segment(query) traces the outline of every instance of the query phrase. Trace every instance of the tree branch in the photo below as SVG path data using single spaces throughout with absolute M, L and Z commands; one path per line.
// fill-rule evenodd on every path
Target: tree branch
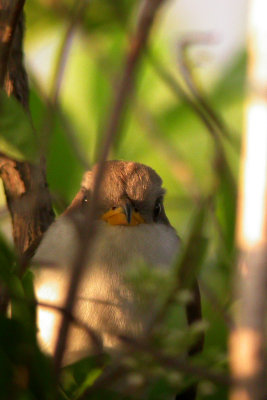
M 216 132 L 221 135 L 225 137 L 228 141 L 233 142 L 227 127 L 221 118 L 221 116 L 217 114 L 216 110 L 212 107 L 204 96 L 201 92 L 195 80 L 189 65 L 186 54 L 188 49 L 189 48 L 195 45 L 207 44 L 211 44 L 214 42 L 214 38 L 212 34 L 206 33 L 193 33 L 185 36 L 178 44 L 178 58 L 179 62 L 180 70 L 190 92 L 196 100 L 199 105 L 210 120 L 213 124 Z
M 72 272 L 65 307 L 68 313 L 72 314 L 74 306 L 76 293 L 85 268 L 88 263 L 88 253 L 92 244 L 96 231 L 94 219 L 94 212 L 98 200 L 100 184 L 104 171 L 104 163 L 107 158 L 112 143 L 120 128 L 125 111 L 127 102 L 133 89 L 137 67 L 148 39 L 149 32 L 153 22 L 156 12 L 164 0 L 145 0 L 139 19 L 136 32 L 131 41 L 129 50 L 119 86 L 115 96 L 114 103 L 107 126 L 99 160 L 97 173 L 95 179 L 92 198 L 86 219 L 86 223 L 81 226 L 77 226 L 77 231 L 80 238 L 76 256 L 72 268 Z M 62 320 L 57 341 L 54 359 L 56 376 L 58 377 L 65 349 L 69 326 L 69 319 L 65 313 Z
M 39 242 L 43 233 L 54 219 L 54 214 L 45 176 L 45 164 L 43 159 L 40 164 L 34 165 L 27 162 L 19 162 L 0 153 L 0 175 L 3 181 L 8 206 L 12 220 L 14 241 L 17 251 L 20 256 L 32 246 L 32 252 Z M 23 17 L 22 12 L 24 1 L 12 1 L 0 0 L 0 21 L 1 25 L 0 36 L 0 80 L 5 90 L 9 96 L 13 95 L 23 106 L 27 112 L 29 107 L 28 101 L 29 93 L 27 77 L 23 64 Z

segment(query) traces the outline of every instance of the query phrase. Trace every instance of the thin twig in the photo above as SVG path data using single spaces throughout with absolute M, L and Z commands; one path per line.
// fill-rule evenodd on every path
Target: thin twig
M 231 384 L 230 378 L 226 375 L 212 371 L 204 366 L 196 365 L 184 358 L 175 356 L 173 357 L 166 355 L 150 346 L 149 339 L 144 341 L 131 337 L 110 332 L 113 335 L 128 347 L 125 353 L 122 352 L 120 355 L 108 369 L 98 378 L 91 387 L 86 390 L 80 400 L 84 400 L 94 393 L 96 393 L 101 388 L 106 387 L 111 383 L 123 378 L 123 377 L 131 371 L 124 363 L 125 355 L 136 354 L 136 351 L 140 351 L 151 356 L 156 361 L 167 368 L 177 370 L 200 379 L 207 379 L 217 384 L 225 386 Z
M 148 59 L 158 75 L 167 85 L 173 93 L 177 96 L 179 100 L 183 100 L 187 104 L 188 104 L 195 113 L 199 118 L 201 122 L 205 125 L 212 138 L 217 138 L 217 132 L 210 120 L 196 102 L 192 100 L 183 88 L 178 82 L 177 80 L 163 65 L 150 51 L 148 54 Z
M 142 341 L 135 338 L 122 335 L 116 335 L 117 338 L 127 346 L 127 350 L 126 354 L 136 353 L 136 351 L 140 351 L 151 356 L 156 361 L 167 368 L 177 370 L 200 379 L 207 379 L 219 385 L 228 386 L 231 382 L 228 376 L 221 373 L 217 373 L 208 369 L 204 366 L 198 366 L 181 357 L 174 357 L 168 356 L 150 346 L 148 341 Z M 84 400 L 88 398 L 88 396 L 96 392 L 100 388 L 107 387 L 107 385 L 115 381 L 123 378 L 130 370 L 123 363 L 123 353 L 115 364 L 108 368 L 95 382 L 90 388 L 86 390 L 84 394 L 79 400 Z
M 81 22 L 84 16 L 84 12 L 88 4 L 89 0 L 80 0 L 74 2 L 73 8 L 70 13 L 71 17 L 63 38 L 58 56 L 54 76 L 52 81 L 50 97 L 53 104 L 57 102 L 62 83 L 67 62 L 71 48 L 75 33 Z
M 199 193 L 199 189 L 195 178 L 192 169 L 183 159 L 183 156 L 179 152 L 169 145 L 165 139 L 164 132 L 161 132 L 159 126 L 150 111 L 148 110 L 147 105 L 135 96 L 133 96 L 132 101 L 134 110 L 141 125 L 145 128 L 148 138 L 161 156 L 168 162 L 171 171 L 176 180 L 180 181 L 188 191 L 195 202 L 197 203 L 200 197 Z M 117 90 L 116 86 L 114 83 L 115 79 L 108 63 L 101 59 L 98 63 L 99 66 L 109 81 L 114 90 Z M 97 44 L 89 42 L 93 52 L 100 51 L 96 47 Z
M 197 45 L 209 44 L 213 44 L 215 39 L 213 34 L 207 33 L 195 33 L 191 34 L 188 34 L 181 39 L 178 43 L 178 58 L 179 62 L 180 70 L 189 89 L 193 96 L 197 101 L 203 109 L 203 110 L 211 120 L 217 128 L 219 133 L 220 133 L 228 140 L 232 143 L 232 139 L 228 130 L 221 118 L 214 109 L 208 102 L 200 91 L 191 71 L 186 55 L 186 53 L 189 47 Z
M 176 300 L 176 296 L 180 289 L 189 288 L 194 284 L 197 269 L 201 260 L 201 255 L 202 249 L 200 249 L 200 243 L 202 239 L 202 233 L 204 222 L 204 212 L 206 209 L 208 200 L 202 202 L 198 207 L 188 239 L 179 255 L 175 265 L 176 271 L 176 275 L 173 286 L 159 311 L 154 315 L 152 317 L 148 325 L 147 332 L 149 332 L 162 321 L 163 321 L 169 308 Z
M 58 116 L 64 129 L 64 132 L 74 152 L 77 159 L 85 170 L 89 170 L 91 168 L 87 153 L 85 153 L 77 138 L 78 136 L 71 122 L 66 114 L 62 108 L 60 102 L 52 102 L 52 101 L 42 88 L 38 80 L 33 71 L 30 71 L 30 79 L 32 83 L 42 100 L 46 105 L 48 109 L 53 109 L 53 114 Z
M 3 88 L 8 67 L 9 58 L 11 51 L 14 34 L 21 14 L 26 0 L 17 0 L 15 5 L 11 11 L 10 7 L 6 8 L 5 6 L 1 7 L 0 12 L 0 87 Z
M 216 294 L 208 284 L 201 279 L 199 279 L 200 287 L 203 293 L 206 297 L 209 302 L 209 303 L 216 313 L 216 314 L 221 315 L 224 322 L 226 326 L 230 331 L 234 329 L 235 325 L 231 317 L 226 311 L 224 307 L 221 303 Z
M 21 302 L 26 304 L 29 306 L 41 307 L 51 309 L 59 313 L 63 314 L 67 314 L 67 315 L 71 322 L 84 331 L 87 335 L 93 342 L 94 352 L 100 355 L 103 353 L 103 348 L 102 341 L 100 337 L 94 329 L 79 319 L 73 314 L 68 313 L 68 312 L 64 307 L 43 301 L 40 301 L 33 298 L 29 298 L 23 297 L 9 293 L 9 297 L 13 300 Z
M 219 173 L 221 169 L 227 170 L 229 178 L 234 182 L 231 171 L 225 152 L 223 144 L 217 128 L 196 101 L 191 99 L 191 98 L 173 76 L 171 73 L 166 70 L 164 66 L 149 53 L 149 59 L 158 74 L 166 83 L 176 96 L 180 99 L 184 100 L 192 109 L 199 117 L 207 129 L 208 132 L 213 140 L 216 152 L 215 163 L 215 170 Z
M 161 132 L 159 126 L 151 113 L 148 109 L 145 103 L 144 103 L 137 98 L 137 96 L 133 96 L 132 101 L 135 112 L 140 123 L 146 130 L 148 138 L 159 153 L 168 163 L 170 167 L 170 170 L 175 178 L 183 184 L 186 188 L 195 202 L 197 203 L 200 197 L 199 192 L 199 188 L 197 187 L 197 183 L 192 170 L 185 162 L 182 155 L 170 146 L 165 139 L 164 132 Z M 101 59 L 99 65 L 115 91 L 117 89 L 114 83 L 115 79 L 108 63 Z M 94 42 L 90 44 L 94 53 L 98 50 Z
M 148 353 L 152 356 L 163 365 L 170 368 L 174 368 L 182 372 L 201 378 L 207 379 L 215 383 L 222 385 L 230 385 L 231 383 L 230 378 L 225 375 L 211 371 L 202 366 L 198 366 L 193 364 L 189 362 L 183 358 L 173 357 L 168 356 L 157 350 L 156 350 L 147 343 L 136 339 L 121 335 L 119 339 L 135 350 L 138 349 Z
M 220 137 L 214 124 L 209 118 L 196 101 L 191 99 L 191 98 L 182 87 L 178 82 L 174 76 L 168 71 L 165 68 L 151 53 L 148 53 L 149 59 L 155 70 L 158 74 L 165 82 L 175 95 L 189 105 L 207 129 L 208 132 L 213 140 L 216 152 L 215 167 L 219 173 L 221 167 L 222 168 L 227 169 L 230 177 L 234 183 L 234 180 L 231 176 L 231 172 Z
M 71 48 L 75 34 L 84 15 L 84 12 L 88 4 L 88 0 L 80 0 L 74 2 L 73 8 L 70 14 L 69 22 L 64 35 L 62 41 L 57 59 L 49 97 L 49 101 L 47 103 L 47 111 L 45 114 L 43 122 L 43 126 L 40 137 L 41 139 L 41 144 L 40 148 L 41 156 L 46 155 L 47 149 L 52 131 L 54 123 L 56 112 L 58 111 L 57 107 L 59 95 L 63 80 Z M 70 135 L 71 139 L 74 135 Z
M 96 232 L 96 226 L 94 218 L 95 210 L 98 199 L 101 181 L 104 171 L 104 164 L 107 157 L 113 140 L 119 129 L 121 121 L 124 115 L 126 103 L 131 93 L 135 79 L 136 70 L 141 56 L 146 45 L 150 29 L 154 19 L 155 15 L 163 0 L 157 0 L 153 2 L 146 0 L 139 19 L 136 32 L 130 44 L 130 50 L 126 59 L 126 63 L 118 89 L 115 97 L 114 104 L 106 130 L 105 137 L 100 157 L 92 194 L 92 200 L 88 209 L 87 217 L 83 225 L 79 227 L 78 232 L 80 240 L 77 253 L 72 268 L 72 272 L 65 307 L 68 313 L 72 313 L 74 306 L 76 293 L 82 276 L 88 261 L 88 251 L 92 245 L 93 240 Z M 56 377 L 58 377 L 65 349 L 69 326 L 69 319 L 66 314 L 63 317 L 58 336 L 54 360 Z
M 86 332 L 87 336 L 92 340 L 94 349 L 97 353 L 101 354 L 103 349 L 102 345 L 102 341 L 95 331 L 87 324 L 75 317 L 74 314 L 69 314 L 65 307 L 56 306 L 56 305 L 45 302 L 35 301 L 31 301 L 31 303 L 37 306 L 54 310 L 67 316 L 68 319 L 77 326 Z
M 200 198 L 199 189 L 193 172 L 189 165 L 183 160 L 183 156 L 172 147 L 165 139 L 165 135 L 160 129 L 158 124 L 153 118 L 152 114 L 148 111 L 144 103 L 142 103 L 136 99 L 134 103 L 137 117 L 140 122 L 145 128 L 147 132 L 147 138 L 152 142 L 153 147 L 157 149 L 159 154 L 167 161 L 174 178 L 180 181 L 190 194 L 192 199 L 197 203 Z
M 114 363 L 110 366 L 106 368 L 103 372 L 96 380 L 93 384 L 92 386 L 85 390 L 85 391 L 79 399 L 80 400 L 88 400 L 89 396 L 93 394 L 98 392 L 100 388 L 107 388 L 109 384 L 112 384 L 124 376 L 129 372 L 129 367 L 128 367 L 124 365 L 120 361 L 122 360 L 116 360 L 118 361 Z

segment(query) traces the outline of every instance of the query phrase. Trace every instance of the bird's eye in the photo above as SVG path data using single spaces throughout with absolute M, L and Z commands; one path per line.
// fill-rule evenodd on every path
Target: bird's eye
M 87 196 L 84 196 L 82 202 L 83 205 L 87 205 L 88 201 L 88 200 Z
M 159 200 L 157 200 L 154 207 L 153 214 L 154 221 L 158 221 L 157 220 L 161 212 L 162 208 L 161 201 Z

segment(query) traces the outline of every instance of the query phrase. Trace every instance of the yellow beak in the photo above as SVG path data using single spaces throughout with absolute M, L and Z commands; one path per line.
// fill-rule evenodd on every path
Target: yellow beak
M 113 208 L 108 211 L 102 215 L 101 219 L 105 221 L 111 225 L 118 225 L 135 226 L 141 224 L 145 222 L 140 213 L 133 210 L 131 205 L 128 204 L 124 207 L 119 207 Z

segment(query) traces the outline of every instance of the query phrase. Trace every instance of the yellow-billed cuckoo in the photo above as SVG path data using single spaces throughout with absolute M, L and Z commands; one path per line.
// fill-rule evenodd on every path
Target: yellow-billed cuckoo
M 80 284 L 75 304 L 75 317 L 92 328 L 99 336 L 106 350 L 119 347 L 118 339 L 114 333 L 138 336 L 144 331 L 151 309 L 144 310 L 140 305 L 130 284 L 124 279 L 127 272 L 138 263 L 142 262 L 152 268 L 169 268 L 174 260 L 179 248 L 179 240 L 165 213 L 163 202 L 165 192 L 162 186 L 162 180 L 154 170 L 140 163 L 119 161 L 107 161 L 105 165 L 104 175 L 101 182 L 100 193 L 95 215 L 97 226 L 96 236 L 90 248 L 90 256 L 85 273 Z M 71 264 L 74 260 L 78 239 L 74 222 L 87 217 L 86 209 L 89 204 L 97 168 L 95 167 L 90 171 L 85 173 L 81 188 L 66 213 L 53 223 L 44 236 L 34 258 L 35 262 L 40 264 L 36 271 L 35 289 L 38 301 L 63 307 L 69 282 Z M 61 316 L 55 309 L 39 306 L 37 312 L 39 336 L 43 348 L 50 353 L 54 352 Z M 92 351 L 92 344 L 84 330 L 73 324 L 69 333 L 64 363 L 71 362 Z

